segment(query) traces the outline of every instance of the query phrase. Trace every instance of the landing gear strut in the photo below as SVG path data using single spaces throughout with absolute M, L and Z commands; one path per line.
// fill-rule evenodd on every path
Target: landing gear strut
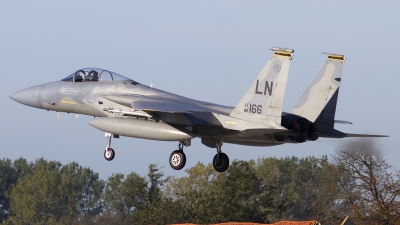
M 180 170 L 185 166 L 186 162 L 186 156 L 184 152 L 183 151 L 183 146 L 190 146 L 190 139 L 188 143 L 188 141 L 181 141 L 178 146 L 179 149 L 172 152 L 170 156 L 169 161 L 171 167 L 176 170 Z
M 229 160 L 228 156 L 224 153 L 221 151 L 222 142 L 219 138 L 217 141 L 216 149 L 217 147 L 217 154 L 214 156 L 213 161 L 213 165 L 214 169 L 218 172 L 224 172 L 228 169 L 229 165 Z
M 109 161 L 113 160 L 115 156 L 115 152 L 111 147 L 111 142 L 112 134 L 110 133 L 105 133 L 105 137 L 108 138 L 109 138 L 108 143 L 108 144 L 104 153 L 104 158 L 108 161 Z

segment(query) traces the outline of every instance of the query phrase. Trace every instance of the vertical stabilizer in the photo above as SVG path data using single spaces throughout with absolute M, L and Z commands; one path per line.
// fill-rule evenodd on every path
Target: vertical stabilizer
M 329 127 L 334 128 L 335 120 L 335 115 L 337 102 L 338 98 L 339 90 L 341 88 L 338 88 L 327 104 L 322 111 L 318 117 L 315 122 L 319 124 L 323 124 Z M 343 121 L 346 123 L 349 123 L 345 121 Z
M 330 117 L 334 116 L 336 107 L 337 95 L 341 80 L 343 65 L 345 61 L 344 55 L 333 54 L 327 53 L 323 53 L 329 55 L 325 62 L 316 75 L 291 112 L 292 113 L 307 119 L 312 122 L 315 122 L 323 110 L 324 110 L 325 115 Z M 328 102 L 332 102 L 326 110 L 325 110 L 323 109 L 327 106 Z M 330 101 L 334 97 L 334 101 Z
M 274 122 L 280 125 L 284 97 L 291 59 L 294 51 L 291 49 L 271 47 L 270 50 L 274 51 L 275 53 L 262 70 L 252 84 L 230 115 L 230 116 L 252 122 L 261 123 L 266 120 Z

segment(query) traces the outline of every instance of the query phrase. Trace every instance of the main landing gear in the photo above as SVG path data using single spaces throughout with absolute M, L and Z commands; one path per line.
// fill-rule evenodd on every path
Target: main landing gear
M 216 147 L 217 149 L 217 154 L 214 156 L 213 161 L 213 165 L 214 169 L 218 172 L 224 172 L 228 169 L 229 165 L 229 160 L 228 156 L 224 153 L 223 153 L 221 149 L 222 143 L 223 142 L 219 139 L 218 138 Z
M 109 138 L 107 147 L 106 148 L 104 154 L 104 158 L 108 161 L 109 161 L 113 160 L 115 156 L 115 152 L 111 147 L 111 142 L 112 134 L 110 133 L 105 133 L 105 137 L 108 138 Z
M 178 146 L 179 149 L 172 152 L 170 156 L 169 161 L 171 167 L 176 170 L 180 170 L 185 167 L 186 161 L 186 156 L 184 152 L 183 151 L 183 146 L 190 146 L 190 140 L 185 140 L 187 141 L 181 141 Z M 229 165 L 229 159 L 227 155 L 221 151 L 222 141 L 219 139 L 217 139 L 216 147 L 217 149 L 217 154 L 214 156 L 213 161 L 213 165 L 214 169 L 218 172 L 224 172 L 228 169 Z

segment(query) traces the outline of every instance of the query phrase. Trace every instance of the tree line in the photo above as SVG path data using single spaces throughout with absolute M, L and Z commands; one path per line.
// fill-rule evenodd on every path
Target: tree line
M 146 177 L 133 172 L 127 175 L 117 173 L 105 180 L 101 180 L 96 172 L 75 162 L 64 165 L 56 161 L 48 161 L 42 158 L 30 163 L 22 158 L 16 160 L 4 159 L 0 160 L 0 223 L 5 224 L 157 224 L 190 223 L 205 224 L 227 222 L 250 222 L 271 223 L 282 220 L 316 220 L 324 224 L 340 224 L 344 217 L 350 215 L 350 220 L 345 224 L 400 224 L 400 173 L 389 165 L 377 150 L 374 142 L 364 140 L 356 142 L 349 142 L 330 157 L 307 157 L 265 158 L 250 161 L 234 160 L 226 172 L 218 173 L 209 165 L 198 163 L 193 167 L 186 170 L 186 177 L 165 177 L 160 167 L 151 163 Z

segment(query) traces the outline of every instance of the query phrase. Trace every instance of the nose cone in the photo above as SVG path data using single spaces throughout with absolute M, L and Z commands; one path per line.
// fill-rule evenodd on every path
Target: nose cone
M 38 101 L 38 97 L 40 86 L 41 85 L 37 86 L 36 86 L 21 90 L 22 91 L 17 92 L 10 96 L 10 98 L 17 102 L 18 102 L 25 105 L 37 108 L 41 108 Z

